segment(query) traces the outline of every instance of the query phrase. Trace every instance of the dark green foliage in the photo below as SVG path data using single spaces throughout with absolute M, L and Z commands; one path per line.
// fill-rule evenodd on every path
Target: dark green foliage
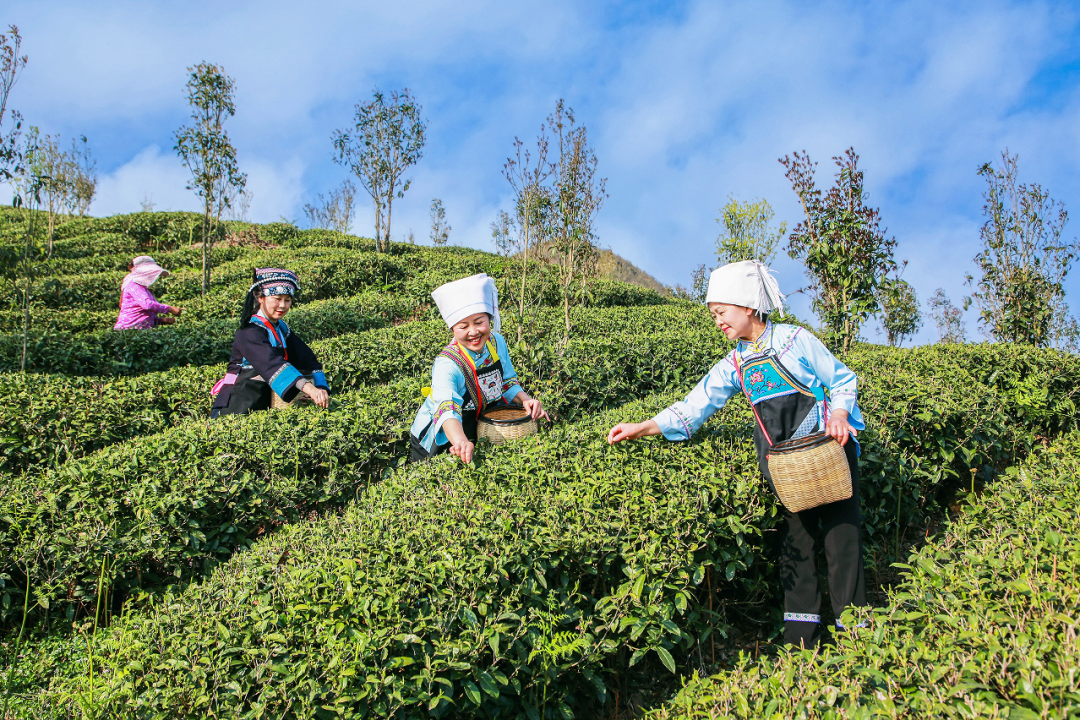
M 290 244 L 298 238 L 299 232 L 298 228 L 294 224 L 283 222 L 273 222 L 259 226 L 259 236 L 262 241 L 272 244 L 279 245 L 283 245 Z
M 333 707 L 345 717 L 481 717 L 510 716 L 541 705 L 546 685 L 548 710 L 594 708 L 606 695 L 604 666 L 622 644 L 638 659 L 649 656 L 665 662 L 690 644 L 706 622 L 695 596 L 707 566 L 720 564 L 719 574 L 735 579 L 753 562 L 748 541 L 773 508 L 762 500 L 753 452 L 741 439 L 742 430 L 718 425 L 719 436 L 705 436 L 686 446 L 654 442 L 608 449 L 601 432 L 615 417 L 611 414 L 500 450 L 485 451 L 476 467 L 462 468 L 446 457 L 400 472 L 364 491 L 346 513 L 282 529 L 180 596 L 164 598 L 159 608 L 120 624 L 99 645 L 97 707 L 116 711 L 137 701 L 147 714 L 195 717 L 212 710 L 231 717 L 260 705 L 267 716 L 292 716 L 289 707 Z M 584 637 L 584 648 L 548 664 L 534 653 L 557 633 L 562 641 Z M 659 398 L 629 410 L 643 415 L 658 410 L 669 398 Z M 230 692 L 212 692 L 223 672 L 237 683 Z M 544 613 L 566 616 L 544 630 Z M 159 672 L 158 652 L 173 669 Z
M 815 660 L 798 651 L 756 661 L 742 655 L 735 668 L 706 679 L 692 678 L 671 704 L 649 716 L 657 718 L 868 717 L 1076 717 L 1080 704 L 1075 677 L 1080 661 L 1075 615 L 1080 593 L 1080 438 L 1073 433 L 1020 468 L 1013 468 L 981 496 L 971 496 L 943 535 L 916 551 L 902 567 L 904 581 L 890 593 L 888 606 L 868 613 L 869 627 L 838 635 L 836 648 L 825 648 Z
M 137 374 L 160 371 L 186 364 L 216 364 L 228 361 L 239 312 L 239 307 L 226 318 L 191 321 L 184 319 L 179 324 L 146 330 L 114 331 L 110 329 L 89 333 L 30 332 L 27 359 L 27 371 L 76 375 L 91 374 Z M 299 306 L 288 315 L 287 322 L 306 342 L 382 326 L 415 316 L 421 309 L 402 301 L 396 296 L 374 292 L 353 297 L 317 301 Z M 21 334 L 0 335 L 0 370 L 18 369 L 22 345 Z M 72 324 L 92 321 L 103 316 L 74 314 Z
M 52 466 L 131 437 L 155 434 L 189 417 L 207 417 L 211 403 L 209 389 L 225 372 L 222 364 L 176 368 L 132 377 L 66 377 L 59 375 L 10 375 L 7 398 L 0 408 L 0 471 L 19 472 L 33 467 Z M 623 333 L 624 341 L 610 340 L 603 347 L 619 359 L 616 363 L 601 355 L 586 340 L 573 342 L 562 356 L 542 341 L 516 349 L 513 359 L 527 385 L 555 409 L 574 412 L 579 399 L 587 407 L 605 406 L 661 388 L 670 374 L 653 355 L 638 351 L 645 343 L 669 341 L 690 353 L 692 371 L 702 372 L 714 361 L 710 353 L 713 341 L 723 342 L 715 332 L 704 333 L 681 308 L 667 306 L 640 310 L 629 322 L 623 311 L 575 309 L 574 319 L 603 334 Z M 442 320 L 409 323 L 312 342 L 313 351 L 323 360 L 331 386 L 335 392 L 411 377 L 426 379 L 435 355 L 450 339 Z M 320 313 L 317 304 L 300 307 L 288 317 L 303 337 L 317 337 L 316 329 L 332 336 L 340 323 L 354 327 L 358 316 L 349 312 L 348 301 L 331 300 L 323 302 Z M 574 383 L 575 392 L 554 392 L 584 367 L 592 370 Z M 554 327 L 559 319 L 552 310 L 541 314 L 542 325 Z M 221 335 L 225 356 L 233 332 L 230 324 Z M 106 337 L 147 337 L 136 333 L 110 333 Z M 701 342 L 697 347 L 682 334 L 689 332 Z M 420 398 L 409 397 L 405 404 L 410 409 Z M 87 345 L 90 361 L 101 358 Z
M 189 422 L 156 435 L 111 447 L 40 476 L 24 475 L 0 486 L 0 572 L 11 578 L 22 576 L 16 587 L 8 581 L 0 591 L 0 618 L 21 617 L 25 574 L 29 571 L 35 615 L 47 610 L 72 617 L 93 611 L 102 557 L 108 557 L 107 579 L 110 596 L 120 599 L 139 587 L 152 588 L 201 576 L 234 551 L 284 523 L 297 521 L 320 508 L 340 504 L 402 457 L 402 435 L 412 417 L 400 411 L 402 397 L 419 397 L 418 382 L 408 380 L 338 397 L 331 412 L 307 409 Z

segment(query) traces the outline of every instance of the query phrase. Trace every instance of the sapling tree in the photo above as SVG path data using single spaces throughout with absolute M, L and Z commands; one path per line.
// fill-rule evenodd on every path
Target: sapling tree
M 954 306 L 942 288 L 938 288 L 928 302 L 930 309 L 930 315 L 933 319 L 937 328 L 939 336 L 939 343 L 963 343 L 966 339 L 966 331 L 961 309 Z
M 708 281 L 708 270 L 705 264 L 701 264 L 694 269 L 691 274 L 691 283 L 689 287 L 684 287 L 678 284 L 670 290 L 672 296 L 681 299 L 689 300 L 695 303 L 704 304 L 707 295 Z
M 1039 185 L 1018 183 L 1017 155 L 1010 155 L 1007 150 L 1002 153 L 1000 165 L 984 164 L 977 172 L 987 180 L 983 209 L 986 220 L 981 230 L 982 251 L 974 258 L 981 274 L 978 279 L 968 275 L 968 285 L 975 287 L 972 295 L 980 310 L 980 320 L 986 333 L 999 342 L 1013 342 L 1045 347 L 1055 343 L 1054 332 L 1067 326 L 1068 308 L 1064 301 L 1063 282 L 1080 247 L 1075 239 L 1067 240 L 1062 237 L 1068 216 L 1063 204 L 1055 200 Z
M 393 200 L 402 198 L 411 185 L 411 179 L 404 178 L 404 173 L 421 159 L 426 138 L 426 124 L 421 115 L 422 108 L 411 95 L 408 89 L 386 95 L 375 89 L 372 101 L 356 105 L 354 128 L 335 131 L 332 138 L 336 153 L 335 162 L 351 170 L 372 198 L 375 216 L 376 248 L 380 253 L 389 251 Z
M 23 158 L 19 145 L 22 121 L 21 114 L 13 110 L 8 115 L 7 106 L 11 91 L 28 61 L 28 55 L 20 55 L 22 39 L 16 25 L 9 25 L 9 33 L 0 33 L 0 182 L 11 182 L 15 176 L 22 172 L 22 162 Z M 16 192 L 13 203 L 17 208 L 21 203 L 21 197 Z
M 67 199 L 66 209 L 70 215 L 78 214 L 81 218 L 86 215 L 95 196 L 98 182 L 97 169 L 97 161 L 93 158 L 86 136 L 82 135 L 78 140 L 72 139 L 72 147 L 68 154 L 71 177 L 70 193 Z
M 437 198 L 432 200 L 432 202 L 429 214 L 431 222 L 431 231 L 430 238 L 434 246 L 444 246 L 448 241 L 449 233 L 452 229 L 446 220 L 446 212 L 441 200 Z
M 573 110 L 560 99 L 548 122 L 558 154 L 552 210 L 549 223 L 553 249 L 556 255 L 564 315 L 565 334 L 564 341 L 568 341 L 571 330 L 570 307 L 583 299 L 588 280 L 598 274 L 599 253 L 595 243 L 595 219 L 607 197 L 606 180 L 597 177 L 597 159 L 588 142 L 586 126 L 576 126 Z
M 210 271 L 210 252 L 215 219 L 219 219 L 222 211 L 231 206 L 230 192 L 244 190 L 247 176 L 239 171 L 235 151 L 224 128 L 224 121 L 235 114 L 234 100 L 235 84 L 221 66 L 203 62 L 189 69 L 187 92 L 192 111 L 192 125 L 180 128 L 175 134 L 175 149 L 192 176 L 188 186 L 203 202 L 202 238 L 203 252 L 203 264 L 202 291 L 204 296 L 209 289 Z
M 51 257 L 55 227 L 59 214 L 70 205 L 75 193 L 75 171 L 70 157 L 60 149 L 58 138 L 50 135 L 41 135 L 38 127 L 32 127 L 29 134 L 33 137 L 33 149 L 26 157 L 30 182 L 36 182 L 40 189 L 41 205 L 46 212 L 47 224 L 46 255 Z
M 346 179 L 340 187 L 331 191 L 328 198 L 324 198 L 322 194 L 318 194 L 318 205 L 306 204 L 303 209 L 312 227 L 326 229 L 348 234 L 355 215 L 355 204 L 357 192 L 356 186 L 350 181 Z
M 526 147 L 523 141 L 515 136 L 513 157 L 508 157 L 503 167 L 503 174 L 514 192 L 514 210 L 512 215 L 501 211 L 499 217 L 491 228 L 499 253 L 520 258 L 520 276 L 517 299 L 518 321 L 518 339 L 520 342 L 526 330 L 526 306 L 539 304 L 529 302 L 527 280 L 531 262 L 539 261 L 541 247 L 548 238 L 553 202 L 553 192 L 549 184 L 556 168 L 548 159 L 550 141 L 547 132 L 547 124 L 542 124 L 534 148 Z
M 858 156 L 850 147 L 842 157 L 833 157 L 837 168 L 836 183 L 825 195 L 817 188 L 814 175 L 816 167 L 805 152 L 780 159 L 803 209 L 805 218 L 789 236 L 788 254 L 804 263 L 811 282 L 814 309 L 820 316 L 825 327 L 825 341 L 834 349 L 846 353 L 858 337 L 863 321 L 879 310 L 878 289 L 890 274 L 898 268 L 892 254 L 896 244 L 895 238 L 886 237 L 878 210 L 867 206 L 863 172 L 857 168 Z
M 11 91 L 28 61 L 28 55 L 20 55 L 22 39 L 17 26 L 10 24 L 8 33 L 0 35 L 0 181 L 11 183 L 15 188 L 13 203 L 15 207 L 29 206 L 30 211 L 20 261 L 10 270 L 17 297 L 20 276 L 22 280 L 21 304 L 23 332 L 21 352 L 20 371 L 25 372 L 30 322 L 30 301 L 33 285 L 34 263 L 41 250 L 37 245 L 35 221 L 40 200 L 42 179 L 27 167 L 26 158 L 37 151 L 36 135 L 23 142 L 21 136 L 22 118 L 20 113 L 12 110 L 9 116 L 7 107 Z M 27 181 L 20 187 L 16 181 L 24 177 Z
M 787 224 L 782 221 L 776 229 L 771 227 L 775 212 L 769 203 L 763 199 L 751 202 L 740 202 L 732 197 L 721 210 L 721 217 L 717 219 L 723 229 L 716 242 L 717 257 L 719 266 L 746 260 L 756 260 L 769 265 L 774 258 L 777 245 L 786 233 Z
M 917 294 L 911 285 L 898 277 L 885 279 L 879 287 L 879 318 L 886 333 L 889 344 L 896 347 L 901 347 L 905 339 L 914 335 L 922 325 L 922 318 Z

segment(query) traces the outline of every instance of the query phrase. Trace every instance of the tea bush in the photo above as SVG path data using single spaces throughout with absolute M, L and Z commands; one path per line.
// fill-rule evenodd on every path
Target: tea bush
M 252 267 L 287 266 L 299 275 L 305 299 L 314 300 L 354 293 L 372 286 L 381 287 L 404 279 L 404 272 L 400 265 L 384 255 L 356 253 L 328 248 L 314 248 L 303 251 L 273 249 L 246 253 L 213 269 L 210 293 L 230 295 L 236 302 L 241 301 L 250 286 Z M 104 310 L 118 307 L 121 283 L 127 269 L 110 272 L 53 277 L 37 286 L 35 300 L 47 308 L 62 309 L 77 307 L 90 310 Z M 162 302 L 176 305 L 202 296 L 201 269 L 180 269 L 155 283 L 154 294 Z
M 344 717 L 495 717 L 526 713 L 535 718 L 542 705 L 564 717 L 602 703 L 606 695 L 605 666 L 624 646 L 634 662 L 648 654 L 673 667 L 672 654 L 693 643 L 709 622 L 695 598 L 709 565 L 731 566 L 732 579 L 752 561 L 747 541 L 773 510 L 762 498 L 752 449 L 725 425 L 690 444 L 645 443 L 609 449 L 601 432 L 615 417 L 609 414 L 504 448 L 483 451 L 475 467 L 457 466 L 447 457 L 409 468 L 367 488 L 345 514 L 288 526 L 216 570 L 210 579 L 164 599 L 152 611 L 127 615 L 98 645 L 97 688 L 92 698 L 84 679 L 41 698 L 44 707 L 60 713 L 76 711 L 61 698 L 76 692 L 87 706 L 109 714 L 136 707 L 141 715 L 284 717 L 325 711 Z M 647 415 L 671 400 L 665 396 L 630 410 Z M 571 646 L 570 657 L 552 657 L 554 644 Z
M 78 377 L 9 374 L 4 377 L 9 391 L 0 403 L 0 471 L 18 472 L 36 466 L 59 464 L 71 457 L 79 457 L 120 440 L 158 432 L 188 417 L 206 417 L 210 407 L 209 389 L 225 373 L 222 365 L 181 367 L 132 377 Z M 574 394 L 555 393 L 555 377 L 566 383 L 570 371 L 555 373 L 557 368 L 586 365 L 607 370 L 603 375 L 580 375 L 578 393 L 588 384 L 589 391 L 582 396 L 588 407 L 610 404 L 611 400 L 593 401 L 592 396 L 637 397 L 663 386 L 663 370 L 648 353 L 637 352 L 640 348 L 663 344 L 669 335 L 694 330 L 693 316 L 683 316 L 675 307 L 664 306 L 640 310 L 630 322 L 620 310 L 576 308 L 574 321 L 600 328 L 617 327 L 627 333 L 621 345 L 613 342 L 624 364 L 610 362 L 590 349 L 587 342 L 571 343 L 569 355 L 560 356 L 555 349 L 545 346 L 516 348 L 512 357 L 530 391 L 552 397 L 554 409 L 572 408 Z M 425 380 L 435 356 L 450 338 L 442 321 L 408 323 L 311 343 L 315 352 L 323 360 L 331 387 L 337 392 L 411 376 Z M 703 372 L 711 361 L 706 343 L 716 339 L 716 333 L 695 336 L 704 342 L 695 348 L 693 370 Z M 316 326 L 298 322 L 319 306 L 319 302 L 299 307 L 288 318 L 305 337 Z M 321 308 L 341 307 L 346 322 L 352 318 L 344 301 L 325 301 Z M 660 376 L 639 381 L 645 364 L 660 371 Z M 545 311 L 540 320 L 555 325 L 562 320 L 555 312 Z M 322 322 L 322 331 L 328 332 L 334 315 Z M 405 405 L 419 404 L 419 396 L 404 399 Z M 221 337 L 231 338 L 232 328 L 226 327 Z M 691 362 L 691 355 L 679 360 L 684 366 Z M 395 296 L 385 296 L 388 303 L 396 302 Z
M 35 602 L 43 610 L 74 616 L 94 603 L 102 558 L 109 558 L 106 573 L 110 595 L 120 600 L 134 589 L 184 581 L 205 574 L 214 564 L 282 523 L 295 521 L 318 508 L 340 504 L 401 457 L 405 446 L 401 440 L 411 418 L 400 411 L 400 398 L 418 396 L 417 382 L 408 380 L 337 397 L 331 412 L 303 409 L 186 423 L 151 437 L 138 439 L 65 464 L 41 476 L 25 475 L 13 478 L 0 489 L 0 576 L 10 578 L 0 591 L 0 619 L 9 621 L 22 610 L 22 595 L 11 579 L 17 577 L 24 592 L 27 573 Z
M 116 320 L 115 313 L 91 315 L 109 323 L 108 328 L 89 333 L 31 332 L 28 337 L 27 370 L 33 372 L 64 373 L 70 375 L 95 374 L 137 374 L 160 371 L 186 364 L 204 365 L 228 362 L 240 310 L 237 302 L 228 318 L 197 320 L 182 317 L 176 325 L 144 330 L 113 331 L 110 326 Z M 425 309 L 411 305 L 397 296 L 376 291 L 369 291 L 358 295 L 304 303 L 290 312 L 286 322 L 307 342 L 379 327 L 423 313 Z M 0 335 L 0 371 L 12 371 L 20 368 L 23 337 L 20 332 Z M 74 312 L 71 323 L 82 323 L 86 315 Z
M 744 655 L 734 667 L 709 678 L 691 678 L 672 703 L 648 715 L 656 719 L 679 718 L 1004 717 L 1075 717 L 1080 711 L 1080 644 L 1077 639 L 1080 582 L 1080 435 L 1073 433 L 1009 473 L 979 496 L 971 496 L 941 537 L 925 545 L 902 566 L 904 581 L 890 592 L 888 606 L 865 613 L 869 626 L 838 635 L 835 647 L 825 647 L 814 657 L 808 652 L 785 652 L 756 661 Z

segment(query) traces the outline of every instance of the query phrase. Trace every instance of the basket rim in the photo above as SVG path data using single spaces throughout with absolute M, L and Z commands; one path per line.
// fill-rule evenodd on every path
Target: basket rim
M 769 448 L 768 454 L 780 455 L 813 448 L 827 444 L 828 441 L 835 441 L 835 437 L 825 434 L 822 430 L 814 433 L 785 441 L 777 444 Z
M 478 422 L 498 426 L 511 426 L 522 425 L 531 422 L 535 422 L 527 412 L 521 417 L 512 419 L 497 419 L 488 417 L 486 409 L 478 418 Z M 517 409 L 499 406 L 501 407 L 491 408 L 491 410 L 496 410 Z M 524 413 L 524 408 L 521 409 Z

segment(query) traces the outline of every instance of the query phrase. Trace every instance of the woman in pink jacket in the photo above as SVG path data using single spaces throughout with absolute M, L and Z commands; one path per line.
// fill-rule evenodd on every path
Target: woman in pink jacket
M 168 271 L 161 267 L 149 256 L 140 256 L 135 258 L 129 266 L 129 273 L 122 282 L 122 293 L 119 316 L 113 330 L 138 329 L 148 329 L 159 325 L 175 323 L 175 317 L 159 317 L 159 314 L 170 314 L 178 317 L 183 312 L 181 308 L 159 303 L 148 288 L 161 276 L 170 275 Z

